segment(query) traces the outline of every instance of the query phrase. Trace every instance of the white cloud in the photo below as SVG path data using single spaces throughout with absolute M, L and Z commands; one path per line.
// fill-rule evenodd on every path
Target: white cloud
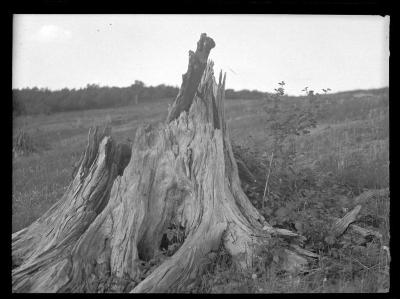
M 71 38 L 72 34 L 71 31 L 62 28 L 54 25 L 45 25 L 40 28 L 40 29 L 33 37 L 34 40 L 42 42 L 52 42 L 54 41 L 63 42 Z

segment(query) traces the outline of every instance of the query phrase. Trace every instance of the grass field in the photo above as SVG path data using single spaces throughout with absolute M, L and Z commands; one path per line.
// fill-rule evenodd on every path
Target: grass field
M 388 270 L 389 263 L 383 246 L 389 246 L 389 198 L 374 198 L 366 207 L 360 221 L 360 226 L 372 227 L 383 235 L 382 240 L 372 240 L 364 244 L 349 245 L 351 241 L 342 240 L 342 245 L 326 246 L 319 236 L 328 224 L 327 216 L 342 217 L 351 205 L 351 199 L 366 190 L 389 187 L 389 118 L 388 95 L 386 89 L 372 92 L 360 91 L 326 96 L 321 100 L 322 112 L 317 121 L 317 126 L 310 133 L 293 139 L 296 149 L 295 164 L 296 168 L 295 175 L 274 173 L 275 183 L 271 181 L 271 194 L 278 194 L 277 198 L 270 197 L 263 203 L 262 190 L 266 180 L 268 149 L 270 145 L 270 133 L 266 128 L 267 109 L 265 100 L 227 100 L 225 106 L 226 113 L 233 143 L 243 148 L 244 159 L 250 167 L 254 163 L 258 186 L 242 186 L 252 202 L 272 225 L 293 229 L 293 223 L 303 223 L 302 233 L 309 239 L 305 245 L 314 250 L 318 249 L 322 257 L 309 273 L 296 282 L 270 271 L 256 269 L 251 273 L 237 273 L 230 267 L 229 260 L 222 252 L 218 260 L 203 277 L 199 292 L 375 292 L 387 290 L 389 281 Z M 23 116 L 14 119 L 13 132 L 15 137 L 21 129 L 32 138 L 36 151 L 28 155 L 13 157 L 12 232 L 17 231 L 27 226 L 40 216 L 63 195 L 70 181 L 74 163 L 79 159 L 84 149 L 89 128 L 95 125 L 112 124 L 112 135 L 118 140 L 134 139 L 136 128 L 143 123 L 156 123 L 165 119 L 168 105 L 173 99 L 158 101 L 113 109 L 72 112 L 49 115 Z M 284 105 L 290 108 L 297 104 L 295 99 L 286 99 Z M 280 213 L 284 207 L 287 213 Z
M 145 123 L 155 123 L 166 119 L 168 105 L 173 99 L 166 99 L 161 101 L 146 103 L 141 103 L 136 106 L 125 107 L 114 109 L 93 110 L 61 113 L 49 115 L 25 116 L 15 118 L 13 124 L 13 135 L 16 136 L 20 129 L 24 131 L 33 139 L 38 151 L 26 156 L 13 157 L 13 207 L 12 228 L 14 232 L 30 224 L 36 219 L 62 195 L 71 179 L 71 175 L 74 163 L 79 159 L 86 145 L 88 131 L 91 126 L 111 124 L 114 138 L 119 141 L 134 139 L 136 128 Z M 227 102 L 227 110 L 229 114 L 230 124 L 238 130 L 232 130 L 234 136 L 247 135 L 246 131 L 253 127 L 254 115 L 262 105 L 262 101 L 235 100 Z M 245 112 L 241 111 L 243 107 L 247 107 Z M 262 118 L 261 114 L 256 117 Z

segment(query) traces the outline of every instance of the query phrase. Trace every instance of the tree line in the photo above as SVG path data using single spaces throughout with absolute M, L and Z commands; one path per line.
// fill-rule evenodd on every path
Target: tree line
M 75 89 L 64 88 L 60 90 L 50 90 L 46 88 L 39 88 L 35 87 L 31 88 L 12 89 L 13 105 L 13 114 L 16 116 L 21 115 L 44 114 L 48 114 L 60 112 L 82 110 L 97 109 L 119 107 L 137 104 L 141 102 L 164 99 L 171 99 L 176 97 L 179 91 L 178 87 L 161 84 L 157 86 L 147 86 L 141 81 L 135 80 L 134 84 L 127 87 L 116 87 L 100 86 L 96 84 L 88 84 L 85 88 Z M 226 89 L 226 99 L 259 99 L 264 97 L 266 93 L 254 90 L 244 90 L 236 91 L 232 89 Z

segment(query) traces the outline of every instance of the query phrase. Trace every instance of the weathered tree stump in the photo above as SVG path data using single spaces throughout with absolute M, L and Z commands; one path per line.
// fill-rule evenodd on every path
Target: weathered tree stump
M 224 114 L 224 99 L 225 77 L 220 72 L 218 83 L 214 78 L 212 61 L 207 60 L 215 42 L 202 33 L 195 52 L 190 51 L 188 71 L 183 77 L 181 89 L 169 112 L 166 122 L 157 126 L 145 126 L 138 129 L 131 150 L 114 142 L 107 131 L 99 135 L 98 130 L 90 132 L 88 144 L 75 177 L 62 199 L 30 226 L 12 235 L 12 287 L 14 292 L 179 292 L 188 291 L 198 279 L 211 253 L 224 246 L 237 266 L 243 268 L 251 267 L 255 245 L 267 244 L 271 239 L 280 235 L 295 239 L 300 236 L 287 230 L 273 229 L 251 204 L 241 188 L 237 165 L 233 154 Z M 160 252 L 160 244 L 167 229 L 171 224 L 184 229 L 184 241 L 179 249 L 143 279 L 141 262 L 150 260 Z M 303 266 L 307 260 L 287 249 L 286 268 L 291 269 Z

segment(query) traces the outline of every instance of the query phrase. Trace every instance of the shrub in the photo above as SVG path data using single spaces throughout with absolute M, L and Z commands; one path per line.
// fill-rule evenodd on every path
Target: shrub
M 31 136 L 23 130 L 20 130 L 16 138 L 13 148 L 13 152 L 15 156 L 29 155 L 30 154 L 37 151 L 37 149 Z
M 13 145 L 13 153 L 14 157 L 25 156 L 42 151 L 43 150 L 47 150 L 51 147 L 50 146 L 46 140 L 42 140 L 39 142 L 34 139 L 31 135 L 24 130 L 20 129 L 17 134 L 17 135 L 14 140 Z

